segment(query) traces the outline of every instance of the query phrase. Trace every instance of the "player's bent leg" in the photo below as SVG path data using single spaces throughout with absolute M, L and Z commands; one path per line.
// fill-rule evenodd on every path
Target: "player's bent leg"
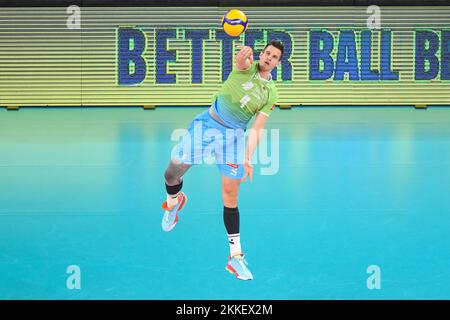
M 162 221 L 162 229 L 167 232 L 171 231 L 174 228 L 178 221 L 178 214 L 184 206 L 187 200 L 187 197 L 181 190 L 183 182 L 182 177 L 191 166 L 187 164 L 182 163 L 172 158 L 164 174 L 166 188 L 167 194 L 167 200 L 163 203 L 162 208 L 164 209 L 164 213 Z
M 164 175 L 166 186 L 168 193 L 173 195 L 177 190 L 177 186 L 182 185 L 182 178 L 186 172 L 192 165 L 190 164 L 185 164 L 175 159 L 171 159 L 165 172 Z M 181 189 L 181 187 L 178 188 Z
M 184 205 L 187 199 L 186 195 L 181 190 L 183 181 L 182 178 L 186 171 L 194 164 L 202 163 L 203 149 L 207 143 L 199 132 L 203 132 L 209 127 L 210 117 L 206 111 L 195 117 L 188 128 L 186 133 L 172 151 L 172 158 L 164 175 L 166 183 L 167 196 L 167 200 L 162 204 L 165 211 L 162 223 L 162 227 L 164 231 L 171 231 L 175 226 L 178 220 L 178 213 Z

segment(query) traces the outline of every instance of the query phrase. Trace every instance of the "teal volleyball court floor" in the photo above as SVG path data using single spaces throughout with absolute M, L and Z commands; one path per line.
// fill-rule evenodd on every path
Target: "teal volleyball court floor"
M 0 109 L 0 299 L 450 299 L 450 108 L 356 108 L 311 108 L 274 111 L 267 127 L 279 133 L 279 168 L 275 175 L 260 175 L 263 164 L 255 165 L 254 182 L 242 184 L 239 205 L 241 216 L 241 241 L 255 279 L 250 282 L 239 281 L 224 270 L 228 255 L 228 244 L 223 223 L 220 174 L 214 165 L 193 167 L 185 176 L 184 190 L 189 198 L 176 228 L 168 235 L 161 230 L 161 204 L 165 197 L 163 174 L 174 143 L 170 138 L 174 129 L 187 127 L 192 118 L 205 108 L 159 108 L 153 111 L 136 108 L 24 108 L 17 112 Z M 70 290 L 67 286 L 70 265 L 79 266 L 81 288 Z M 368 289 L 369 266 L 380 267 L 380 289 Z M 269 141 L 268 150 L 274 150 L 274 141 Z

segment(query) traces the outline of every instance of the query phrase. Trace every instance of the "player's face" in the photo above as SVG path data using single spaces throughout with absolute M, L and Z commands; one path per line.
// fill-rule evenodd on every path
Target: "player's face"
M 271 45 L 269 45 L 260 55 L 260 68 L 270 72 L 271 70 L 279 65 L 281 57 L 281 50 Z

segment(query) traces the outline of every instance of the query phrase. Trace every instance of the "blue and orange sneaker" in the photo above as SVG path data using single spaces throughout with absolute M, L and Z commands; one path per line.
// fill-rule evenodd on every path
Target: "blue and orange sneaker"
M 248 268 L 248 264 L 245 259 L 243 254 L 239 254 L 229 258 L 228 262 L 225 268 L 226 270 L 235 275 L 238 279 L 243 280 L 253 280 L 253 276 L 249 269 Z
M 167 232 L 171 231 L 176 225 L 178 221 L 178 214 L 184 206 L 187 200 L 187 196 L 182 192 L 181 191 L 177 198 L 177 204 L 170 208 L 167 205 L 167 201 L 166 201 L 162 204 L 162 208 L 165 210 L 162 221 L 162 229 Z

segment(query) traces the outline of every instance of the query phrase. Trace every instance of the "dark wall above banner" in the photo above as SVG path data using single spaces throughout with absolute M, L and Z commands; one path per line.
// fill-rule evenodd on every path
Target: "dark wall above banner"
M 450 0 L 120 0 L 26 0 L 0 0 L 0 7 L 63 7 L 73 5 L 88 7 L 132 7 L 136 6 L 143 7 L 160 7 L 165 6 L 169 7 L 176 6 L 190 6 L 201 7 L 205 6 L 212 7 L 227 7 L 274 6 L 278 7 L 289 6 L 367 6 L 371 5 L 388 6 L 445 6 L 450 5 Z

